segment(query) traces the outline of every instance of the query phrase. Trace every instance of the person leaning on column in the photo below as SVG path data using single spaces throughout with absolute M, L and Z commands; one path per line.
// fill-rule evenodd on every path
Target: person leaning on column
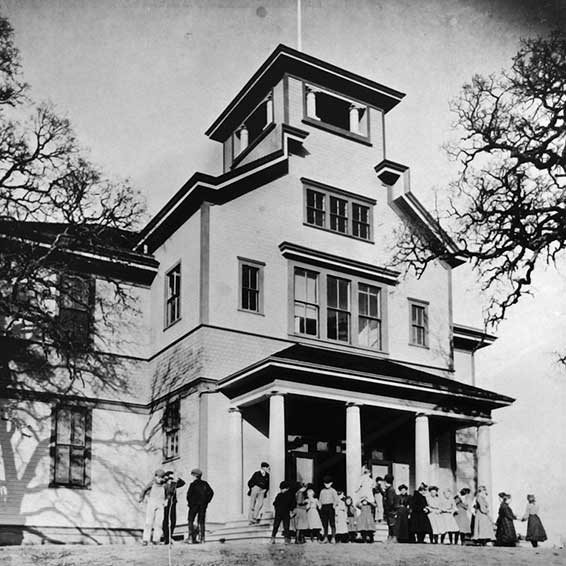
M 251 477 L 248 482 L 248 496 L 250 497 L 249 506 L 249 520 L 250 524 L 255 524 L 259 523 L 266 495 L 269 488 L 269 464 L 266 462 L 262 462 L 260 466 L 260 470 L 256 471 Z

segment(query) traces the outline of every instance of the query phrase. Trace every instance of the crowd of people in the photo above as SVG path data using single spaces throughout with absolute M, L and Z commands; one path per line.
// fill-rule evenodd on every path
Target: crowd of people
M 293 541 L 298 544 L 315 541 L 329 543 L 373 543 L 377 523 L 386 524 L 388 531 L 387 542 L 446 544 L 472 544 L 485 545 L 491 542 L 499 546 L 515 546 L 518 539 L 514 524 L 518 519 L 510 506 L 511 495 L 503 492 L 499 493 L 500 503 L 496 522 L 492 521 L 488 493 L 484 486 L 479 487 L 474 498 L 467 486 L 455 494 L 449 488 L 441 489 L 421 483 L 412 496 L 404 483 L 394 489 L 394 477 L 390 474 L 373 479 L 368 467 L 364 466 L 356 489 L 350 495 L 336 488 L 332 476 L 324 476 L 320 489 L 316 490 L 312 484 L 283 481 L 273 501 L 274 515 L 271 541 L 275 542 L 281 525 L 285 542 Z M 142 544 L 170 544 L 176 523 L 177 489 L 185 485 L 184 480 L 160 469 L 155 471 L 152 481 L 141 492 L 140 503 L 147 497 L 146 512 Z M 214 494 L 210 485 L 202 479 L 202 471 L 196 468 L 191 471 L 192 480 L 187 491 L 188 517 L 188 535 L 186 542 L 195 544 L 205 542 L 205 524 L 206 510 Z M 249 520 L 251 525 L 258 524 L 266 508 L 267 495 L 270 489 L 269 463 L 262 462 L 260 468 L 248 480 Z M 525 513 L 520 519 L 527 522 L 526 540 L 534 547 L 547 539 L 534 494 L 528 494 Z
M 498 546 L 515 546 L 518 540 L 513 521 L 519 520 L 510 507 L 510 494 L 499 493 L 500 505 L 495 525 L 492 520 L 487 489 L 481 485 L 473 498 L 469 488 L 463 488 L 455 494 L 448 488 L 440 490 L 437 486 L 421 483 L 412 496 L 404 484 L 398 486 L 397 490 L 393 487 L 394 477 L 390 474 L 373 479 L 368 468 L 364 466 L 358 486 L 351 496 L 336 488 L 331 476 L 324 476 L 322 487 L 317 491 L 312 484 L 281 482 L 278 493 L 274 500 L 274 520 L 271 541 L 274 542 L 282 524 L 285 543 L 294 540 L 298 544 L 307 542 L 342 543 L 352 542 L 373 543 L 377 523 L 383 522 L 388 528 L 388 542 L 446 544 L 470 544 L 485 545 L 491 542 Z M 269 465 L 264 461 L 259 471 L 254 474 L 248 483 L 250 493 L 250 524 L 257 523 L 261 514 L 263 500 L 269 489 Z M 522 520 L 527 522 L 526 540 L 535 547 L 547 538 L 540 518 L 535 496 L 530 494 Z

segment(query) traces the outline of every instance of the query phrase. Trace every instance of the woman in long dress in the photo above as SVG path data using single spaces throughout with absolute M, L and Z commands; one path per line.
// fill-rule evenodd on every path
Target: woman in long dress
M 528 494 L 527 499 L 528 503 L 522 520 L 527 522 L 527 529 L 526 540 L 531 542 L 532 547 L 538 547 L 538 543 L 547 540 L 547 536 L 543 525 L 539 517 L 539 508 L 536 502 L 535 496 L 532 494 Z
M 459 529 L 454 516 L 456 509 L 451 489 L 447 488 L 443 492 L 440 498 L 441 519 L 442 525 L 441 543 L 444 543 L 446 534 L 448 534 L 450 544 L 452 544 L 456 535 L 459 531 Z
M 419 487 L 414 493 L 411 503 L 410 528 L 411 536 L 416 536 L 416 543 L 424 543 L 426 534 L 432 536 L 432 529 L 428 515 L 429 511 L 426 497 L 427 489 L 427 484 L 421 483 Z
M 462 488 L 459 493 L 454 498 L 456 510 L 456 514 L 455 517 L 458 528 L 461 544 L 464 545 L 467 537 L 471 534 L 471 522 L 469 514 L 469 506 L 468 497 L 470 493 L 470 488 Z M 456 533 L 455 544 L 458 544 L 458 533 Z
M 487 494 L 487 490 L 485 486 L 479 486 L 474 507 L 475 513 L 473 533 L 473 540 L 483 546 L 493 539 L 493 524 L 490 513 L 490 508 Z
M 395 534 L 398 542 L 403 543 L 410 542 L 409 518 L 411 498 L 408 492 L 408 488 L 405 484 L 401 484 L 398 489 L 399 493 L 398 498 L 398 504 L 395 528 Z
M 429 511 L 428 517 L 432 528 L 431 543 L 435 544 L 438 543 L 438 537 L 446 531 L 442 530 L 444 526 L 441 517 L 441 510 L 440 499 L 438 493 L 438 487 L 430 485 L 427 496 L 427 504 Z
M 517 519 L 509 505 L 509 503 L 511 496 L 503 492 L 499 493 L 500 504 L 496 526 L 496 546 L 501 546 L 512 547 L 516 546 L 517 537 L 513 521 Z

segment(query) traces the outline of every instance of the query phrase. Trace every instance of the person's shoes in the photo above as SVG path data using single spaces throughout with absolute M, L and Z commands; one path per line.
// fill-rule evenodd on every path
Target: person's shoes
M 148 542 L 146 541 L 142 541 L 142 546 L 148 546 Z
M 270 542 L 272 544 L 276 544 L 276 541 L 275 537 L 271 537 Z
M 291 539 L 289 538 L 285 538 L 284 541 L 285 544 L 291 544 Z

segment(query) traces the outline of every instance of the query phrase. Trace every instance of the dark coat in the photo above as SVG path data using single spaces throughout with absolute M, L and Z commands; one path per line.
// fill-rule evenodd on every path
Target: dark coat
M 399 542 L 408 542 L 410 538 L 409 531 L 409 517 L 411 498 L 408 494 L 404 495 L 398 495 L 398 505 L 396 527 L 396 536 Z
M 263 474 L 259 470 L 253 473 L 248 482 L 248 486 L 249 490 L 248 495 L 249 495 L 252 487 L 257 486 L 265 490 L 269 490 L 269 473 Z
M 515 546 L 517 539 L 517 537 L 513 521 L 516 517 L 508 504 L 505 501 L 501 503 L 496 524 L 496 545 L 501 546 Z
M 296 504 L 296 499 L 295 495 L 290 489 L 285 492 L 279 492 L 276 496 L 273 503 L 276 513 L 276 515 L 287 516 L 295 508 Z
M 397 510 L 399 505 L 399 501 L 398 496 L 395 490 L 392 486 L 388 486 L 385 490 L 383 494 L 383 511 L 384 519 L 389 526 L 394 526 L 397 515 Z
M 410 531 L 414 533 L 419 534 L 430 534 L 432 530 L 427 511 L 428 509 L 426 497 L 418 491 L 415 491 L 411 502 Z
M 213 497 L 214 493 L 209 484 L 205 481 L 199 478 L 198 478 L 190 483 L 187 493 L 187 502 L 189 507 L 194 506 L 205 506 L 209 504 Z
M 179 479 L 173 482 L 167 482 L 164 487 L 165 491 L 166 505 L 175 505 L 177 502 L 177 495 L 176 493 L 177 489 L 182 487 L 186 484 L 183 480 L 179 478 Z

